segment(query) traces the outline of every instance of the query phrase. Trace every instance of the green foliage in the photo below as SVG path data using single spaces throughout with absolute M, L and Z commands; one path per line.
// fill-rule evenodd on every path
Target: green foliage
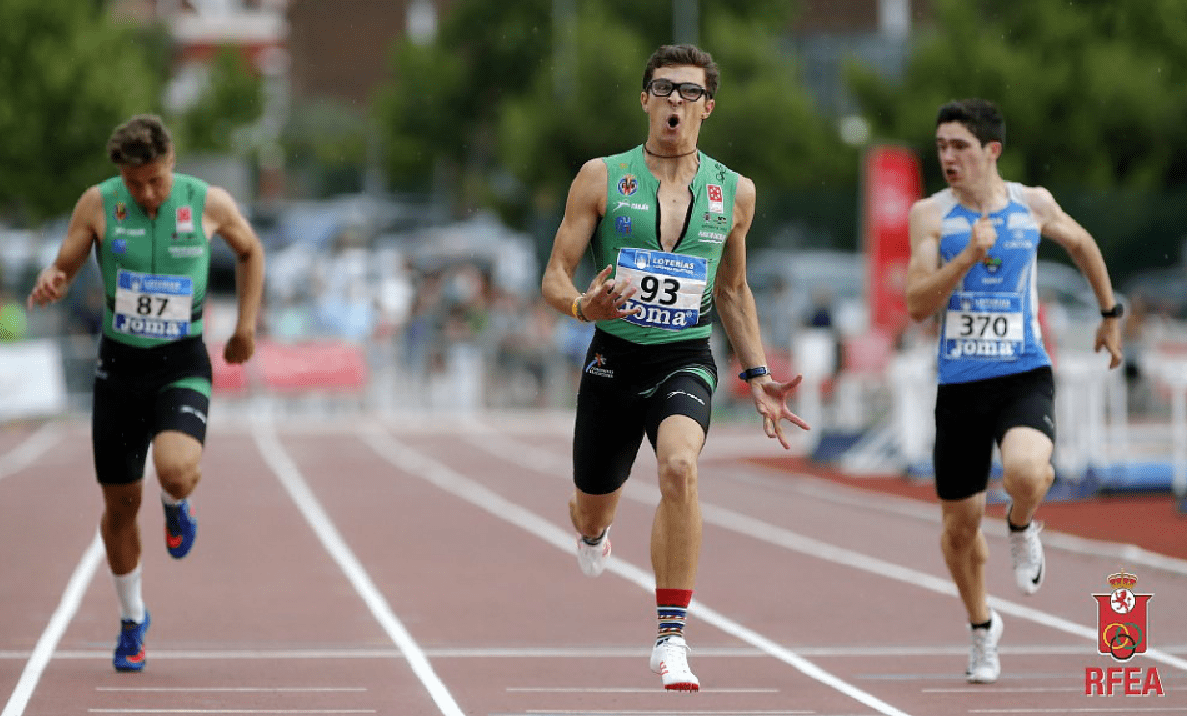
M 184 111 L 174 123 L 174 132 L 180 151 L 228 152 L 235 148 L 234 131 L 259 120 L 264 110 L 263 80 L 240 50 L 233 46 L 222 46 L 217 52 L 211 64 L 208 86 L 194 105 Z
M 33 223 L 70 210 L 83 188 L 114 173 L 105 153 L 106 140 L 115 126 L 134 113 L 157 111 L 162 81 L 146 59 L 142 37 L 126 27 L 116 25 L 92 3 L 81 3 L 74 0 L 3 0 L 0 11 L 0 135 L 0 216 L 19 216 Z
M 960 97 L 982 96 L 999 104 L 1007 121 L 1006 143 L 999 167 L 1004 178 L 1050 188 L 1067 211 L 1092 233 L 1104 252 L 1115 277 L 1146 266 L 1174 263 L 1183 232 L 1176 205 L 1187 187 L 1187 15 L 1187 4 L 1177 0 L 1150 0 L 1138 8 L 1106 0 L 935 0 L 936 25 L 918 37 L 904 83 L 883 82 L 870 68 L 850 67 L 851 87 L 879 137 L 906 140 L 925 157 L 927 183 L 933 190 L 944 186 L 934 155 L 934 116 L 940 103 Z
M 645 139 L 647 124 L 639 104 L 644 63 L 657 45 L 672 41 L 673 3 L 641 3 L 624 0 L 535 0 L 501 5 L 478 0 L 460 0 L 445 20 L 438 41 L 425 47 L 405 44 L 394 52 L 391 66 L 393 79 L 379 96 L 375 115 L 384 139 L 389 177 L 396 188 L 424 188 L 428 176 L 463 187 L 462 206 L 494 206 L 513 224 L 522 225 L 530 214 L 550 214 L 560 209 L 571 180 L 584 161 L 629 148 Z M 790 19 L 790 4 L 779 0 L 758 0 L 740 5 L 726 0 L 701 0 L 699 42 L 723 68 L 720 102 L 704 128 L 700 148 L 757 181 L 761 196 L 836 179 L 853 180 L 857 156 L 840 145 L 835 133 L 815 111 L 777 38 Z
M 1173 0 L 1152 0 L 1139 12 L 1105 0 L 1071 3 L 1055 0 L 935 0 L 936 27 L 920 35 L 903 85 L 882 81 L 871 68 L 851 67 L 851 87 L 879 136 L 908 140 L 927 155 L 932 155 L 935 109 L 946 100 L 980 95 L 999 103 L 1007 120 L 1006 150 L 1001 163 L 1002 175 L 1032 184 L 1148 188 L 1183 182 L 1187 148 L 1187 134 L 1182 123 L 1187 104 L 1187 4 Z

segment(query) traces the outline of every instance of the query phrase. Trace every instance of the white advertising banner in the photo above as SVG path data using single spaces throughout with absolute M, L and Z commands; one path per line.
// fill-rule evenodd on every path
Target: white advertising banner
M 55 415 L 66 409 L 66 391 L 60 351 L 56 343 L 51 340 L 35 340 L 0 344 L 0 422 L 17 418 Z

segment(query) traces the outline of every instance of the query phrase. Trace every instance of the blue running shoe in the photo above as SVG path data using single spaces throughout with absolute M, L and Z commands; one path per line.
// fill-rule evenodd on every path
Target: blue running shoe
M 180 559 L 186 556 L 193 546 L 196 536 L 196 521 L 194 517 L 188 500 L 183 500 L 176 505 L 163 504 L 165 516 L 165 534 L 167 550 L 174 559 Z
M 129 619 L 121 620 L 121 630 L 117 646 L 114 652 L 113 661 L 114 668 L 121 672 L 140 672 L 144 667 L 146 662 L 145 643 L 145 636 L 151 621 L 149 614 L 146 610 L 144 620 L 138 623 Z

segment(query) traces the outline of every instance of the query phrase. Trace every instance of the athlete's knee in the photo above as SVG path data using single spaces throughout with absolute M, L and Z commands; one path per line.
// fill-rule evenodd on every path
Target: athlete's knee
M 1012 494 L 1017 494 L 1023 492 L 1042 495 L 1049 488 L 1054 478 L 1054 470 L 1048 460 L 1039 460 L 1025 456 L 1003 460 L 1003 486 Z
M 978 515 L 965 511 L 944 515 L 941 539 L 942 546 L 947 550 L 960 551 L 969 550 L 980 539 L 981 523 Z
M 695 456 L 679 453 L 666 457 L 659 466 L 659 484 L 662 497 L 670 499 L 685 500 L 692 499 L 696 494 L 697 468 Z
M 161 455 L 155 457 L 154 463 L 161 487 L 172 496 L 182 498 L 188 495 L 198 483 L 201 473 L 198 461 L 190 458 Z

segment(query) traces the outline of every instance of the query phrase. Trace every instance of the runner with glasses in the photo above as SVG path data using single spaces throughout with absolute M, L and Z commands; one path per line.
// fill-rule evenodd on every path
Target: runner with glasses
M 568 506 L 577 537 L 577 562 L 584 573 L 595 577 L 605 569 L 612 550 L 608 532 L 644 434 L 655 450 L 661 498 L 652 523 L 650 554 L 655 575 L 658 628 L 649 664 L 666 689 L 696 691 L 700 683 L 688 665 L 684 626 L 695 583 L 701 543 L 701 514 L 697 494 L 698 458 L 706 439 L 718 375 L 709 340 L 716 312 L 738 357 L 766 434 L 790 448 L 781 420 L 808 430 L 808 425 L 790 411 L 785 402 L 801 377 L 778 383 L 767 369 L 755 302 L 746 279 L 746 236 L 755 211 L 755 184 L 697 150 L 699 130 L 714 109 L 719 70 L 709 54 L 691 45 L 660 46 L 645 66 L 640 101 L 649 123 L 645 143 L 621 154 L 588 160 L 574 179 L 542 282 L 542 293 L 551 306 L 581 321 L 596 323 L 578 392 L 573 450 L 574 494 Z M 572 279 L 585 251 L 589 250 L 599 271 L 583 294 Z

